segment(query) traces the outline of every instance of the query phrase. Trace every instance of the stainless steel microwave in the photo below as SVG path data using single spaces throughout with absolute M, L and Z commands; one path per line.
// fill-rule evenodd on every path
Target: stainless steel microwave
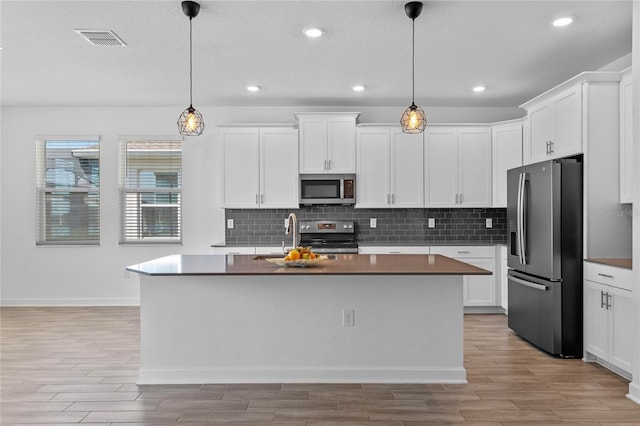
M 299 204 L 307 206 L 311 205 L 336 204 L 350 205 L 355 204 L 355 174 L 300 174 L 300 199 Z

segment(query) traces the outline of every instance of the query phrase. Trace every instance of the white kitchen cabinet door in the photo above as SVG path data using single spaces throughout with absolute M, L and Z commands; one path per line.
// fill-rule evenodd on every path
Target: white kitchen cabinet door
M 458 260 L 490 271 L 493 275 L 469 275 L 463 277 L 463 284 L 464 306 L 496 306 L 495 266 L 495 260 L 492 258 L 466 258 Z
M 582 152 L 582 86 L 578 85 L 573 88 L 562 93 L 553 99 L 553 112 L 554 134 L 550 149 L 550 156 L 553 158 L 559 158 L 575 154 Z
M 585 311 L 584 316 L 585 338 L 584 346 L 586 351 L 604 360 L 608 360 L 608 337 L 609 333 L 608 324 L 608 311 L 603 307 L 606 301 L 604 301 L 608 286 L 589 281 L 584 281 L 584 303 Z
M 260 193 L 259 200 L 261 208 L 299 208 L 298 152 L 298 131 L 290 128 L 266 128 L 260 130 Z
M 492 130 L 492 166 L 493 170 L 492 177 L 493 183 L 492 187 L 493 207 L 501 207 L 506 208 L 507 204 L 507 170 L 517 167 L 522 166 L 523 138 L 523 126 L 520 124 L 510 124 L 494 126 Z
M 633 197 L 634 181 L 633 177 L 634 167 L 632 130 L 633 125 L 632 104 L 632 77 L 631 70 L 627 69 L 624 73 L 620 83 L 620 178 L 620 203 L 633 203 Z
M 406 208 L 421 208 L 424 204 L 424 180 L 423 176 L 424 168 L 424 141 L 423 134 L 410 134 L 404 133 L 398 128 L 390 131 L 390 145 L 391 179 L 390 183 L 391 193 L 391 203 L 393 207 Z
M 327 158 L 328 120 L 326 117 L 306 117 L 300 119 L 299 127 L 300 131 L 299 164 L 300 173 L 326 173 Z
M 329 173 L 344 174 L 355 173 L 356 167 L 356 121 L 359 113 L 298 113 L 297 117 L 299 121 L 300 137 L 299 160 L 299 168 L 301 174 L 320 174 Z
M 543 161 L 549 157 L 548 143 L 553 139 L 553 116 L 552 105 L 549 101 L 530 110 L 528 114 L 529 118 L 530 126 L 529 150 L 526 161 L 528 163 L 533 163 Z
M 357 145 L 357 175 L 356 208 L 384 208 L 389 207 L 389 198 L 390 190 L 389 186 L 390 176 L 388 152 L 389 154 L 389 132 L 387 128 L 358 128 Z
M 625 371 L 632 372 L 632 363 L 634 338 L 632 325 L 635 317 L 634 313 L 632 297 L 632 292 L 613 287 L 609 287 L 607 291 L 609 296 L 609 318 L 610 322 L 609 327 L 610 343 L 609 361 L 615 366 Z
M 223 147 L 223 176 L 222 207 L 227 208 L 257 208 L 259 204 L 259 132 L 257 128 L 223 128 L 220 133 Z
M 458 147 L 457 142 L 458 134 L 456 128 L 428 128 L 425 132 L 425 158 L 424 162 L 425 166 L 425 206 L 430 207 L 457 207 L 458 179 Z
M 328 136 L 327 171 L 330 173 L 339 173 L 344 174 L 355 173 L 356 163 L 355 159 L 356 153 L 356 135 L 355 118 L 351 116 L 346 117 L 329 117 L 328 122 Z
M 461 128 L 458 133 L 458 200 L 460 207 L 489 207 L 492 205 L 491 190 L 492 182 L 491 175 L 492 167 L 491 163 L 492 159 L 491 150 L 491 136 L 490 129 L 486 128 L 471 129 Z

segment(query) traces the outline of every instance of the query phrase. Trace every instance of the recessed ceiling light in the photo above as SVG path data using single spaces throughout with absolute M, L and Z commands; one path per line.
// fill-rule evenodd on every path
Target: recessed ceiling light
M 475 92 L 479 92 L 477 93 L 485 91 L 486 87 L 482 86 L 477 86 L 473 88 L 474 93 Z
M 247 90 L 251 92 L 256 92 L 261 90 L 261 87 L 256 85 L 250 85 L 246 87 Z
M 574 19 L 574 18 L 570 16 L 565 16 L 567 17 L 562 17 L 557 19 L 553 21 L 552 25 L 555 27 L 563 27 L 568 25 L 572 23 Z
M 353 91 L 357 92 L 361 92 L 365 90 L 365 86 L 363 85 L 354 85 L 352 88 Z
M 324 31 L 320 28 L 315 27 L 311 27 L 303 30 L 303 32 L 307 37 L 312 38 L 317 38 L 323 35 Z

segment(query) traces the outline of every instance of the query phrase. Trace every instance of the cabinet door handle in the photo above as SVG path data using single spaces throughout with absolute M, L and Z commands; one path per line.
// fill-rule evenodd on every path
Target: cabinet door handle
M 389 254 L 399 254 L 402 252 L 398 251 L 389 251 Z
M 454 204 L 458 204 L 458 193 L 456 193 L 455 196 L 455 200 Z
M 260 202 L 261 204 L 264 203 L 264 194 L 260 194 Z
M 327 160 L 323 160 L 323 170 L 326 171 L 327 169 Z
M 388 192 L 387 197 L 387 204 L 390 204 L 390 195 Z
M 329 160 L 331 159 L 327 160 L 327 170 L 331 170 L 331 160 Z
M 609 310 L 612 306 L 610 302 L 611 298 L 612 297 L 610 293 L 607 292 L 606 295 L 606 309 Z
M 549 154 L 553 154 L 554 152 L 554 151 L 553 147 L 554 143 L 553 141 L 549 141 Z
M 598 275 L 604 277 L 613 279 L 614 277 L 614 276 L 606 274 L 598 273 Z
M 549 141 L 546 141 L 546 155 L 549 155 Z
M 459 195 L 459 204 L 462 204 L 463 202 L 463 195 L 461 192 Z
M 469 251 L 457 251 L 457 253 L 462 254 L 468 254 L 471 252 Z
M 391 195 L 391 204 L 394 204 L 395 202 L 395 195 L 393 192 Z
M 256 205 L 259 204 L 259 194 L 256 194 L 256 202 L 255 200 Z
M 605 292 L 603 291 L 601 291 L 601 308 L 605 308 L 605 304 L 604 300 Z

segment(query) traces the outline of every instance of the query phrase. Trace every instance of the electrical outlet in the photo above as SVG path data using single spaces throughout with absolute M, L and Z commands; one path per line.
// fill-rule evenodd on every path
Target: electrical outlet
M 355 311 L 351 309 L 352 310 L 343 310 L 343 325 L 344 327 L 351 326 L 351 327 L 355 325 L 355 321 L 354 314 L 355 316 Z
M 486 228 L 492 228 L 492 218 L 486 218 Z
M 376 228 L 377 226 L 377 219 L 375 218 L 370 218 L 370 228 Z
M 232 219 L 227 219 L 227 228 L 229 229 L 233 229 L 234 227 L 234 220 Z
M 428 228 L 435 228 L 435 218 L 428 218 Z

